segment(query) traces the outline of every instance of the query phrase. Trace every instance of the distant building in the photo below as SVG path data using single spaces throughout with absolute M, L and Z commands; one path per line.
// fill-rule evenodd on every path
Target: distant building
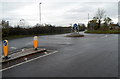
M 97 20 L 90 20 L 88 24 L 88 30 L 96 30 L 96 26 L 98 26 Z
M 110 24 L 109 29 L 120 29 L 119 25 L 117 24 Z

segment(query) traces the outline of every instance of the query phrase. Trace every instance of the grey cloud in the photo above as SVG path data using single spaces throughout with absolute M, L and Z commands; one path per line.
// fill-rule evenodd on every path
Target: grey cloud
M 13 11 L 25 6 L 32 4 L 34 3 L 28 2 L 3 2 L 1 3 L 2 5 L 2 9 L 3 13 L 5 13 Z
M 86 17 L 88 13 L 93 14 L 93 16 L 94 16 L 98 8 L 104 9 L 106 11 L 106 15 L 112 17 L 112 18 L 117 16 L 117 11 L 118 13 L 117 9 L 118 9 L 116 4 L 118 3 L 108 2 L 110 3 L 106 3 L 100 2 L 102 3 L 94 2 L 93 3 L 91 2 L 88 3 L 87 1 L 86 3 L 79 4 L 81 5 L 79 6 L 76 8 L 77 7 L 70 9 L 70 10 L 65 12 L 65 20 L 67 18 L 68 19 L 72 19 L 76 17 L 76 18 L 79 17 L 83 17 L 84 19 L 85 15 Z M 102 7 L 99 6 L 102 5 Z
M 57 25 L 66 25 L 64 24 L 68 25 L 68 23 L 73 23 L 77 21 L 86 22 L 87 22 L 88 13 L 90 14 L 90 18 L 92 18 L 94 16 L 97 9 L 97 8 L 101 8 L 106 10 L 106 15 L 107 15 L 113 18 L 117 18 L 117 12 L 118 14 L 117 9 L 118 9 L 117 5 L 117 0 L 116 1 L 116 2 L 96 2 L 96 0 L 95 0 L 91 2 L 91 0 L 83 0 L 87 2 L 82 2 L 79 0 L 53 0 L 51 1 L 47 0 L 43 1 L 45 0 L 41 1 L 42 3 L 42 12 L 45 12 L 42 16 L 45 21 L 43 21 L 47 23 L 47 22 Z M 1 4 L 3 5 L 1 6 L 0 7 L 0 14 L 2 10 L 3 18 L 6 19 L 16 22 L 15 21 L 15 20 L 17 21 L 22 17 L 17 15 L 19 14 L 15 13 L 13 14 L 11 13 L 22 8 L 24 8 L 24 6 L 32 5 L 33 3 L 28 1 L 29 0 L 25 0 L 28 2 L 4 2 L 0 3 Z M 34 18 L 37 17 L 39 18 L 39 16 L 35 15 L 30 16 L 24 15 L 21 16 L 31 17 L 26 19 L 26 20 L 31 22 L 32 21 L 34 20 L 34 24 L 36 20 L 36 24 L 38 22 L 37 19 Z M 40 1 L 39 0 L 35 2 L 35 3 L 37 6 Z M 97 0 L 99 1 L 101 0 Z M 60 15 L 59 13 L 60 11 Z M 0 17 L 1 19 L 1 15 Z M 51 18 L 48 18 L 49 17 Z

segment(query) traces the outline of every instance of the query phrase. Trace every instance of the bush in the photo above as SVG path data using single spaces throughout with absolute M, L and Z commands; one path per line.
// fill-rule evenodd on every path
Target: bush
M 42 26 L 36 26 L 32 27 L 24 28 L 17 26 L 18 27 L 14 27 L 4 28 L 1 30 L 3 31 L 2 34 L 3 38 L 6 37 L 10 36 L 23 35 L 36 35 L 49 34 L 56 34 L 67 33 L 71 32 L 71 28 L 69 27 L 61 27 L 47 26 L 42 27 L 44 26 L 40 27 Z

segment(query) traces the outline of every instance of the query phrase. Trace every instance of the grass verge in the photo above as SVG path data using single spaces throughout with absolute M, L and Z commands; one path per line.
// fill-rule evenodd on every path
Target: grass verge
M 2 37 L 2 40 L 6 40 L 5 39 L 9 40 L 21 38 L 34 36 L 38 36 L 49 35 L 51 35 L 62 34 L 66 34 L 64 33 L 51 33 L 47 34 L 48 33 L 44 34 L 37 34 L 25 35 L 16 35 L 12 36 Z
M 98 34 L 120 34 L 120 30 L 105 30 L 107 31 L 99 30 L 95 30 L 93 31 L 85 31 L 85 33 Z

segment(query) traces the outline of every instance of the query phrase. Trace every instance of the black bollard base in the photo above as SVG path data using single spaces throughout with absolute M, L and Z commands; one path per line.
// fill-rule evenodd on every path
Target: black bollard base
M 9 59 L 11 57 L 6 56 L 2 59 Z
M 35 48 L 35 52 L 37 49 L 38 48 Z

